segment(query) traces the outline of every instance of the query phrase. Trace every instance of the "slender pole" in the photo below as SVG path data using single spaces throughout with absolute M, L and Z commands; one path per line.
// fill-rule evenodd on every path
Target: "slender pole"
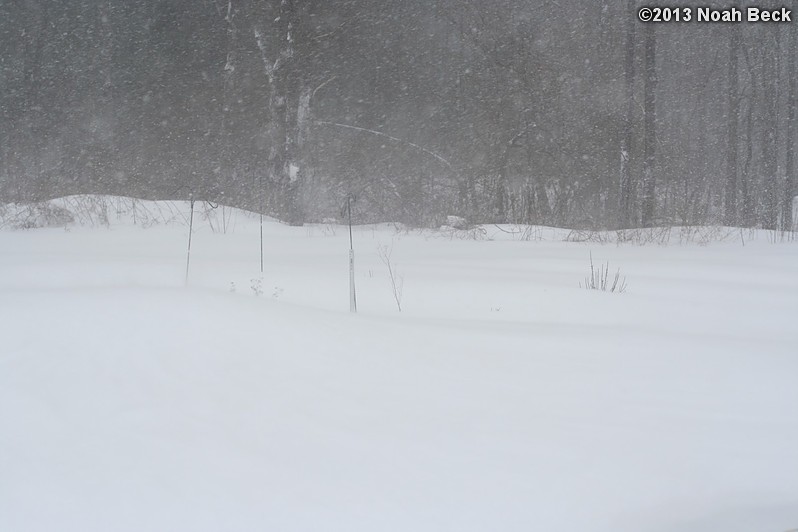
M 259 178 L 260 190 L 259 189 L 260 203 L 260 267 L 260 271 L 263 275 L 264 267 L 263 240 L 263 213 L 264 209 L 263 178 L 261 173 Z
M 185 281 L 185 285 L 188 286 L 189 273 L 190 261 L 191 245 L 191 241 L 193 229 L 194 200 L 193 193 L 190 196 L 190 217 L 189 230 L 188 243 L 186 264 Z
M 264 267 L 263 243 L 263 215 L 261 212 L 260 217 L 260 271 L 263 275 Z
M 350 288 L 350 313 L 357 313 L 356 291 L 355 286 L 354 257 L 352 230 L 351 195 L 351 194 L 347 196 L 347 203 L 348 219 L 350 243 L 349 260 Z
M 351 207 L 351 195 L 347 197 L 348 224 L 350 243 L 350 250 L 353 250 L 352 224 Z

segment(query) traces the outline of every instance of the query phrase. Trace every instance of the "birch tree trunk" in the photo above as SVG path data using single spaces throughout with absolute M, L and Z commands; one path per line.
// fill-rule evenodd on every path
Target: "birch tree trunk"
M 265 16 L 253 31 L 261 56 L 269 87 L 269 126 L 272 145 L 269 151 L 268 172 L 271 182 L 271 208 L 278 217 L 292 225 L 303 225 L 304 215 L 299 196 L 303 174 L 300 152 L 302 140 L 306 133 L 309 109 L 309 92 L 303 89 L 303 75 L 296 48 L 301 18 L 301 0 L 276 0 L 266 3 Z

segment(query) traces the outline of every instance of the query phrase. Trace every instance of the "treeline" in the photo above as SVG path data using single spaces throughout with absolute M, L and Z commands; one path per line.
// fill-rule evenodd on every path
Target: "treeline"
M 335 216 L 348 193 L 356 195 L 359 221 L 399 221 L 414 225 L 437 225 L 450 213 L 477 222 L 531 223 L 596 229 L 669 224 L 714 224 L 790 228 L 795 193 L 796 24 L 641 24 L 635 0 L 569 2 L 514 0 L 144 0 L 136 3 L 105 0 L 0 2 L 0 202 L 27 201 L 78 193 L 105 193 L 151 198 L 202 198 L 272 214 L 292 224 Z

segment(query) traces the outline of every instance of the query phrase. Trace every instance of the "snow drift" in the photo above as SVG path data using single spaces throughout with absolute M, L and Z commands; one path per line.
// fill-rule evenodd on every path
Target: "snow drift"
M 406 232 L 387 225 L 355 228 L 359 315 L 348 314 L 348 233 L 332 224 L 296 228 L 265 220 L 264 229 L 265 272 L 260 273 L 259 220 L 253 214 L 197 203 L 189 285 L 184 287 L 187 203 L 74 196 L 57 201 L 28 230 L 22 230 L 23 206 L 4 207 L 0 250 L 0 530 L 29 531 L 409 530 L 694 531 L 783 531 L 798 526 L 798 277 L 798 247 L 793 243 L 773 244 L 764 232 L 709 245 L 622 246 L 562 241 L 566 231 L 537 227 L 535 240 L 522 241 L 512 228 L 484 227 L 485 239 L 454 238 L 448 232 Z M 627 276 L 627 293 L 612 294 L 578 288 L 589 268 L 588 253 Z M 396 306 L 380 248 L 390 247 L 394 270 L 405 280 L 401 314 Z M 105 210 L 75 208 L 94 202 Z

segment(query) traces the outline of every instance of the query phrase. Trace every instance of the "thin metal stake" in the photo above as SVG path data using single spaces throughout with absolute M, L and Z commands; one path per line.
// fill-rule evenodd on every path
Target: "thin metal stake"
M 190 196 L 190 217 L 189 232 L 187 254 L 186 264 L 185 283 L 186 287 L 188 285 L 189 273 L 190 261 L 191 245 L 191 241 L 193 229 L 193 225 L 194 203 L 193 192 Z
M 351 194 L 347 196 L 347 203 L 348 219 L 350 243 L 349 262 L 350 286 L 350 313 L 357 313 L 357 308 L 355 284 L 354 257 L 352 230 Z
M 263 215 L 261 211 L 260 218 L 260 271 L 263 275 L 264 267 L 263 243 Z
M 260 200 L 260 266 L 260 271 L 263 275 L 264 267 L 263 240 L 263 213 L 265 206 L 263 188 L 263 176 L 262 173 L 259 177 L 259 190 L 258 192 Z

